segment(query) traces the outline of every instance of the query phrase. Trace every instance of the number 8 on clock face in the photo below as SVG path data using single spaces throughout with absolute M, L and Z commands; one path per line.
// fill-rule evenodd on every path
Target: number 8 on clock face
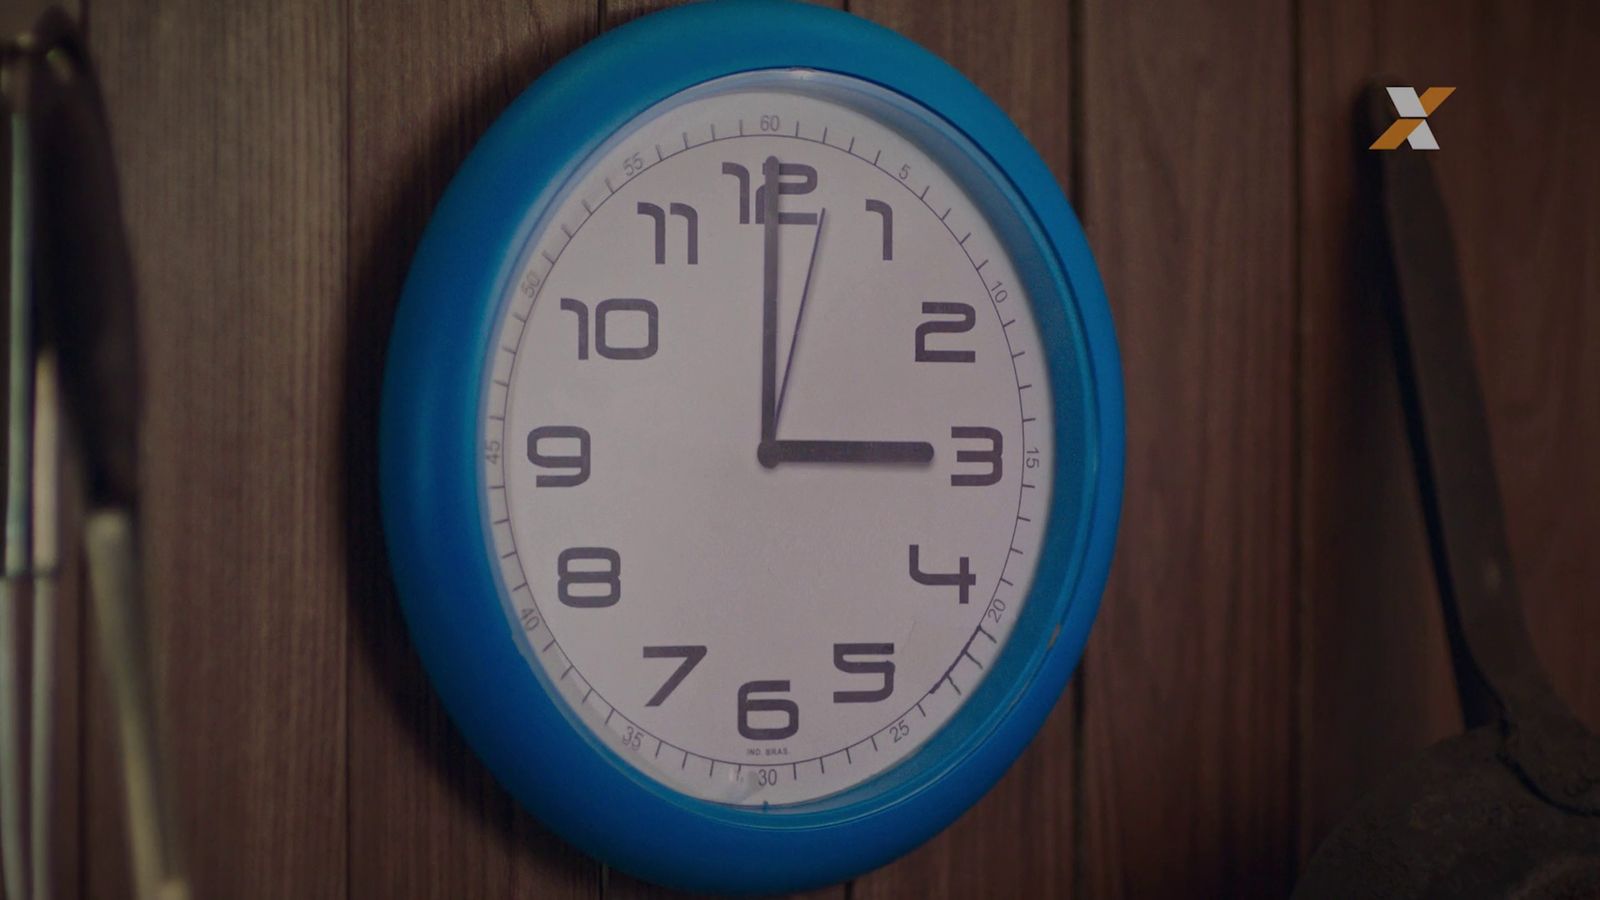
M 731 836 L 742 830 L 863 820 L 968 769 L 985 787 L 1042 718 L 1082 645 L 1109 553 L 1121 463 L 1115 360 L 1096 278 L 1059 193 L 1013 130 L 979 147 L 998 114 L 981 105 L 961 129 L 884 73 L 850 70 L 857 53 L 811 48 L 815 65 L 701 65 L 655 99 L 615 103 L 630 110 L 545 164 L 554 178 L 524 188 L 514 123 L 491 132 L 429 230 L 401 312 L 391 370 L 385 414 L 385 514 L 410 621 L 440 689 L 491 766 L 546 815 L 565 816 L 560 772 L 542 772 L 541 753 L 603 762 L 596 785 Z M 610 848 L 620 861 L 681 884 L 777 888 L 819 876 L 740 878 L 654 867 L 652 851 Z M 445 551 L 430 545 L 425 517 L 444 507 L 483 535 Z M 872 27 L 820 11 L 761 5 L 801 30 Z M 743 30 L 747 4 L 651 17 Z M 442 486 L 435 475 L 464 459 L 449 437 L 458 422 L 471 425 L 471 474 Z M 483 313 L 473 329 L 450 324 L 466 270 Z M 649 21 L 622 30 L 642 51 L 669 28 Z M 454 390 L 448 413 L 423 426 L 413 415 Z M 625 43 L 585 51 L 599 72 Z M 511 683 L 528 706 L 482 697 Z M 606 844 L 597 827 L 570 826 L 580 843 Z M 1027 162 L 1023 188 L 1002 165 L 1013 157 Z M 428 366 L 424 353 L 459 377 L 395 367 Z M 447 228 L 476 229 L 489 239 L 472 243 Z M 926 54 L 887 38 L 924 68 Z M 522 738 L 524 712 L 542 727 Z

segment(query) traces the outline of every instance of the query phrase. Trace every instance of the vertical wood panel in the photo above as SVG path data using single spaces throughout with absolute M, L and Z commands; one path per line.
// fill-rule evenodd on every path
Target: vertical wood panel
M 1358 280 L 1365 269 L 1358 240 L 1377 225 L 1355 220 L 1356 159 L 1367 151 L 1351 140 L 1352 109 L 1365 79 L 1391 73 L 1400 84 L 1457 86 L 1431 125 L 1443 149 L 1432 155 L 1455 232 L 1515 564 L 1536 644 L 1558 687 L 1593 727 L 1600 722 L 1600 607 L 1584 601 L 1600 578 L 1592 537 L 1600 527 L 1600 476 L 1592 451 L 1600 434 L 1600 320 L 1592 303 L 1600 288 L 1600 179 L 1592 162 L 1600 152 L 1600 123 L 1571 111 L 1592 103 L 1591 49 L 1600 33 L 1600 12 L 1587 3 L 1414 3 L 1367 6 L 1317 1 L 1305 4 L 1301 24 L 1302 285 L 1305 431 L 1302 532 L 1305 657 L 1303 852 L 1308 853 L 1361 795 L 1405 759 L 1461 727 L 1405 440 L 1385 322 Z
M 1595 598 L 1600 579 L 1600 453 L 1600 188 L 1600 120 L 1596 108 L 1595 48 L 1600 45 L 1600 6 L 1578 0 L 1530 6 L 1503 1 L 1473 18 L 1470 39 L 1486 77 L 1464 86 L 1473 102 L 1459 106 L 1465 128 L 1451 129 L 1453 151 L 1438 162 L 1458 239 L 1479 365 L 1484 374 L 1497 472 L 1505 499 L 1512 553 L 1535 643 L 1558 689 L 1592 729 L 1600 730 L 1600 605 Z M 1414 8 L 1394 27 L 1397 34 L 1423 34 L 1431 21 L 1452 13 Z
M 375 472 L 377 401 L 388 326 L 414 248 L 439 196 L 476 139 L 513 99 L 555 60 L 594 34 L 597 6 L 590 0 L 464 5 L 436 2 L 395 3 L 354 0 L 350 25 L 350 298 L 343 322 L 347 351 L 343 457 L 349 484 L 343 512 L 351 567 L 348 602 L 352 613 L 350 731 L 350 893 L 356 897 L 592 897 L 598 893 L 598 867 L 544 830 L 499 787 L 450 724 L 414 653 L 387 575 L 377 511 Z
M 603 18 L 602 26 L 608 29 L 625 23 L 646 14 L 661 9 L 694 1 L 696 0 L 599 0 Z M 805 2 L 836 8 L 845 8 L 844 0 L 801 0 Z
M 1429 570 L 1419 495 L 1408 454 L 1396 375 L 1384 312 L 1360 284 L 1376 223 L 1357 222 L 1355 164 L 1362 153 L 1352 129 L 1362 79 L 1377 74 L 1372 9 L 1311 2 L 1301 8 L 1302 53 L 1300 78 L 1301 188 L 1304 220 L 1300 236 L 1301 254 L 1303 454 L 1301 519 L 1303 632 L 1301 855 L 1308 855 L 1348 808 L 1387 771 L 1432 742 L 1461 729 L 1442 622 Z
M 1009 896 L 1065 896 L 1074 879 L 1074 786 L 1075 740 L 1072 699 L 1076 684 L 1066 694 L 1037 737 L 996 787 L 951 827 L 908 856 L 855 882 L 855 898 Z M 1070 142 L 1071 54 L 1070 4 L 1021 0 L 978 4 L 953 0 L 852 0 L 851 10 L 901 32 L 951 62 L 1005 109 L 1033 143 L 1063 185 L 1068 184 L 1073 162 Z
M 86 572 L 78 563 L 82 550 L 83 486 L 70 476 L 62 478 L 60 516 L 60 570 L 56 607 L 54 708 L 49 813 L 51 817 L 49 861 L 52 896 L 67 898 L 85 896 L 82 868 L 85 856 L 81 838 L 84 831 L 84 741 L 86 734 L 85 700 L 88 695 L 87 679 L 101 677 L 95 661 L 86 657 L 89 622 Z M 72 446 L 64 447 L 64 458 L 75 458 Z
M 1285 893 L 1291 878 L 1294 684 L 1292 541 L 1294 246 L 1291 23 L 1288 3 L 1250 0 L 1196 6 L 1087 0 L 1083 22 L 1086 119 L 1082 139 L 1086 222 L 1116 316 L 1125 365 L 1128 423 L 1127 486 L 1117 560 L 1086 659 L 1084 720 L 1086 806 L 1083 880 L 1089 896 L 1259 896 Z
M 344 273 L 344 52 L 342 7 L 322 2 L 216 4 L 194 0 L 99 0 L 93 9 L 93 47 L 104 79 L 140 289 L 147 391 L 142 469 L 146 558 L 161 680 L 196 897 L 335 897 L 344 895 L 344 576 L 338 544 L 340 300 Z M 116 897 L 128 890 L 122 836 L 100 833 L 86 865 L 84 894 Z M 122 800 L 116 770 L 104 757 L 89 760 L 84 813 L 91 829 L 114 819 Z M 104 678 L 93 668 L 87 683 L 104 704 Z M 106 719 L 99 719 L 98 754 L 108 751 Z
M 606 868 L 603 897 L 621 900 L 668 900 L 685 896 L 681 893 L 636 879 L 624 873 Z M 601 0 L 603 24 L 608 28 L 620 25 L 653 11 L 681 4 L 688 0 Z M 797 900 L 844 900 L 848 895 L 846 886 L 840 885 L 792 895 Z M 819 4 L 839 8 L 843 7 L 843 0 L 808 0 Z

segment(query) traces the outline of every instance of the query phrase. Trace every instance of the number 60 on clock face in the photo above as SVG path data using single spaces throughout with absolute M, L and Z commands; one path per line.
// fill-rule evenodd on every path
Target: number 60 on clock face
M 678 886 L 770 890 L 832 881 L 893 857 L 937 830 L 990 785 L 1038 726 L 1077 660 L 1106 573 L 1120 492 L 1121 410 L 1115 347 L 1092 259 L 1058 187 L 1006 118 L 945 64 L 892 34 L 841 14 L 786 4 L 714 4 L 650 16 L 583 50 L 532 88 L 483 139 L 442 202 L 418 253 L 397 320 L 382 417 L 385 524 L 407 616 L 432 678 L 467 737 L 504 783 L 558 831 L 611 863 Z M 648 59 L 649 83 L 627 76 Z

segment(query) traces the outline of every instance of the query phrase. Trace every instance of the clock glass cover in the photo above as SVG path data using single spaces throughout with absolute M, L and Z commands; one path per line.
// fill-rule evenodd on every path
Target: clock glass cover
M 738 806 L 771 807 L 824 799 L 894 769 L 950 722 L 1001 656 L 1028 596 L 1051 514 L 1057 406 L 1028 286 L 1038 283 L 1016 207 L 966 140 L 913 101 L 865 81 L 801 68 L 728 75 L 650 107 L 592 152 L 542 206 L 501 302 L 483 375 L 481 501 L 503 603 L 527 663 L 577 724 L 639 774 L 691 797 Z

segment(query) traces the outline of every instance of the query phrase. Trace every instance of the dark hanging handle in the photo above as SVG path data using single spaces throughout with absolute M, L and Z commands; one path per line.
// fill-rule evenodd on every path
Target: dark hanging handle
M 116 173 L 100 90 L 90 61 L 71 18 L 55 7 L 30 32 L 19 67 L 26 67 L 25 112 L 33 148 L 35 270 L 39 340 L 59 352 L 65 410 L 78 434 L 88 468 L 89 502 L 95 506 L 135 507 L 137 495 L 137 426 L 141 401 L 135 278 L 121 214 Z
M 1402 399 L 1432 559 L 1466 725 L 1470 728 L 1499 723 L 1505 737 L 1505 757 L 1548 802 L 1576 811 L 1600 815 L 1600 742 L 1586 731 L 1555 692 L 1534 650 L 1521 606 L 1507 540 L 1481 385 L 1477 375 L 1452 232 L 1427 152 L 1403 149 L 1365 153 L 1372 170 L 1368 183 L 1376 186 L 1374 213 L 1381 218 L 1390 271 L 1380 280 L 1394 287 L 1384 292 L 1391 323 Z M 1369 142 L 1393 123 L 1395 112 L 1382 86 L 1369 87 L 1365 107 Z

